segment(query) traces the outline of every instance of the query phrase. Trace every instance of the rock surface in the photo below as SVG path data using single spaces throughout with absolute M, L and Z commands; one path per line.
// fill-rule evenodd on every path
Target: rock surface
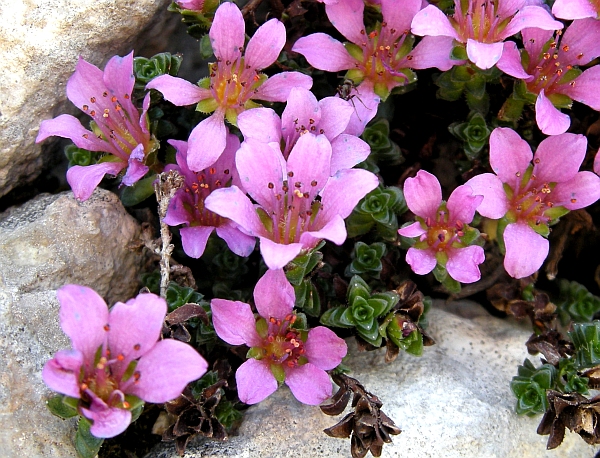
M 383 352 L 358 353 L 354 345 L 347 363 L 354 371 L 350 373 L 383 401 L 383 410 L 404 431 L 398 436 L 393 436 L 393 444 L 384 445 L 382 457 L 441 458 L 535 458 L 548 457 L 591 458 L 599 448 L 588 445 L 577 436 L 567 432 L 564 442 L 558 450 L 545 451 L 547 436 L 537 436 L 536 431 L 540 418 L 519 417 L 514 412 L 514 399 L 508 384 L 527 355 L 524 343 L 530 334 L 528 328 L 518 323 L 490 316 L 476 305 L 464 303 L 454 310 L 469 317 L 461 317 L 444 309 L 445 305 L 439 304 L 431 310 L 429 332 L 437 342 L 435 346 L 426 348 L 421 359 L 402 353 L 395 362 L 386 365 Z M 330 438 L 321 431 L 335 424 L 342 417 L 328 417 L 315 408 L 298 403 L 287 389 L 281 389 L 265 401 L 249 409 L 238 436 L 222 443 L 200 439 L 189 446 L 185 456 L 189 458 L 271 458 L 280 457 L 313 458 L 319 457 L 346 458 L 350 457 L 350 444 L 348 440 Z M 173 458 L 178 457 L 172 445 L 160 444 L 145 458 Z
M 138 276 L 143 260 L 141 250 L 134 250 L 130 247 L 138 238 L 140 229 L 138 223 L 122 207 L 117 196 L 107 191 L 98 189 L 87 202 L 81 203 L 75 200 L 71 192 L 54 195 L 42 195 L 20 207 L 10 209 L 0 215 L 0 457 L 76 457 L 72 442 L 75 424 L 71 421 L 64 421 L 50 414 L 43 402 L 51 393 L 40 380 L 43 364 L 59 350 L 70 346 L 69 340 L 61 331 L 58 320 L 59 306 L 55 290 L 67 283 L 78 283 L 92 287 L 110 303 L 131 298 L 139 287 Z
M 66 102 L 65 87 L 79 56 L 100 67 L 113 55 L 129 52 L 136 41 L 158 33 L 146 30 L 151 26 L 162 27 L 169 0 L 81 0 L 77 1 L 57 0 L 30 0 L 26 1 L 5 1 L 0 4 L 0 196 L 4 195 L 13 188 L 37 177 L 48 160 L 40 146 L 34 144 L 40 122 L 67 111 L 75 112 L 74 108 Z

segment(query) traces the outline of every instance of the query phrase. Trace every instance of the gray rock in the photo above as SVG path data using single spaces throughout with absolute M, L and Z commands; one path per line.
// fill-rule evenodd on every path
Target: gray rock
M 148 29 L 152 27 L 162 27 L 169 0 L 81 0 L 76 2 L 61 0 L 35 0 L 31 1 L 6 1 L 0 8 L 0 110 L 0 197 L 18 185 L 22 185 L 37 177 L 49 159 L 40 146 L 34 144 L 40 122 L 68 111 L 76 111 L 66 100 L 65 87 L 79 56 L 100 67 L 113 55 L 127 53 L 137 40 L 147 41 L 148 36 L 165 36 Z
M 56 289 L 68 283 L 84 284 L 93 288 L 110 303 L 131 298 L 139 287 L 138 276 L 143 260 L 141 250 L 131 248 L 139 237 L 140 227 L 121 205 L 117 196 L 99 188 L 88 201 L 81 203 L 75 200 L 71 192 L 54 195 L 41 195 L 20 207 L 10 209 L 0 215 L 0 457 L 71 457 L 76 455 L 71 441 L 75 425 L 73 421 L 64 421 L 50 414 L 43 402 L 51 393 L 42 382 L 41 371 L 43 364 L 59 350 L 70 346 L 69 340 L 61 331 L 58 320 L 59 305 L 56 296 Z
M 433 308 L 429 314 L 430 333 L 437 342 L 435 346 L 426 348 L 421 358 L 401 353 L 395 362 L 386 365 L 383 351 L 360 353 L 351 345 L 351 357 L 347 363 L 354 371 L 351 375 L 363 383 L 366 388 L 382 400 L 383 410 L 404 431 L 398 436 L 393 436 L 393 444 L 385 444 L 382 457 L 442 458 L 532 458 L 549 457 L 591 458 L 598 449 L 588 445 L 576 435 L 568 433 L 561 447 L 554 451 L 545 451 L 546 437 L 535 434 L 540 418 L 518 417 L 514 411 L 515 400 L 509 388 L 509 382 L 527 354 L 524 344 L 531 332 L 522 324 L 489 316 L 479 306 L 463 302 L 454 311 L 465 312 L 464 318 L 443 309 L 443 304 Z M 296 401 L 288 390 L 283 388 L 261 403 L 248 410 L 239 435 L 223 443 L 201 439 L 193 442 L 185 456 L 189 458 L 271 458 L 280 457 L 311 458 L 315 457 L 346 458 L 350 456 L 350 444 L 348 440 L 330 438 L 320 431 L 333 425 L 343 417 L 327 417 L 317 408 L 303 405 Z M 146 458 L 177 458 L 172 445 L 160 444 Z

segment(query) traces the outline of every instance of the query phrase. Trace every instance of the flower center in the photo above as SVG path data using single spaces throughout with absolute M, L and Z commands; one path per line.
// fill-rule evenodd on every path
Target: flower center
M 425 244 L 439 252 L 443 252 L 450 248 L 455 244 L 462 244 L 460 239 L 464 234 L 463 230 L 464 225 L 461 221 L 457 221 L 452 225 L 449 221 L 449 214 L 444 204 L 437 212 L 435 220 L 429 217 L 424 220 L 427 232 L 421 236 L 420 244 Z
M 486 43 L 494 43 L 501 40 L 497 36 L 506 26 L 517 12 L 508 17 L 502 18 L 497 14 L 497 7 L 499 0 L 455 0 L 455 12 L 450 21 L 464 43 L 470 38 L 479 42 Z
M 258 88 L 266 79 L 261 77 L 256 69 L 244 64 L 244 59 L 243 57 L 233 62 L 218 60 L 218 62 L 209 64 L 210 76 L 210 88 L 214 98 L 219 106 L 224 109 L 230 108 L 236 110 L 238 113 L 242 111 L 248 101 L 258 92 Z
M 211 167 L 200 172 L 194 172 L 194 179 L 190 184 L 189 176 L 184 189 L 185 196 L 183 200 L 184 207 L 190 216 L 190 226 L 207 226 L 218 227 L 228 220 L 205 208 L 205 199 L 211 194 L 213 190 L 229 186 L 231 182 L 230 170 L 226 169 L 222 171 L 218 171 L 215 167 Z
M 316 180 L 306 183 L 294 180 L 294 171 L 288 171 L 288 180 L 283 181 L 279 190 L 271 181 L 267 185 L 273 196 L 273 203 L 270 214 L 266 213 L 263 209 L 259 209 L 259 215 L 265 227 L 273 236 L 273 242 L 285 244 L 298 242 L 302 233 L 311 230 L 317 214 L 321 207 L 320 198 L 317 193 L 320 189 Z
M 305 359 L 304 355 L 306 351 L 304 347 L 304 342 L 301 337 L 301 332 L 290 327 L 297 319 L 296 314 L 289 314 L 282 320 L 270 317 L 267 323 L 267 334 L 263 341 L 262 350 L 262 359 L 267 361 L 272 364 L 280 365 L 284 364 L 288 367 L 296 367 L 305 363 Z

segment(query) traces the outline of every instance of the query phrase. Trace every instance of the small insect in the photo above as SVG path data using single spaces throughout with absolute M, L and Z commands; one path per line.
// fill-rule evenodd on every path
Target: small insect
M 358 119 L 362 122 L 359 116 L 353 99 L 356 98 L 367 110 L 371 111 L 371 109 L 366 106 L 359 96 L 359 93 L 356 85 L 353 81 L 349 79 L 345 79 L 343 83 L 337 89 L 337 93 L 340 98 L 347 101 L 351 103 L 357 115 Z

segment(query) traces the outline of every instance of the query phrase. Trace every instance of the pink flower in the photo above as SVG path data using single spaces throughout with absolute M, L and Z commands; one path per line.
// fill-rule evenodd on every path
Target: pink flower
M 594 160 L 593 167 L 594 172 L 598 175 L 600 175 L 600 151 L 598 152 L 597 152 Z
M 570 117 L 562 113 L 559 108 L 570 108 L 573 99 L 583 103 L 596 110 L 600 110 L 600 95 L 597 89 L 600 79 L 600 67 L 594 66 L 582 72 L 575 68 L 576 65 L 586 65 L 600 55 L 600 22 L 594 19 L 574 20 L 563 34 L 553 36 L 553 32 L 536 29 L 526 29 L 522 31 L 524 45 L 523 58 L 513 42 L 504 43 L 504 51 L 497 67 L 509 75 L 524 81 L 524 92 L 531 95 L 535 101 L 536 121 L 542 132 L 548 135 L 557 135 L 565 132 L 570 127 Z
M 186 224 L 180 231 L 183 249 L 187 255 L 193 258 L 200 258 L 204 252 L 209 235 L 215 230 L 218 236 L 224 240 L 232 251 L 240 256 L 247 256 L 253 251 L 255 244 L 255 238 L 247 235 L 232 221 L 221 217 L 205 208 L 204 202 L 213 190 L 239 183 L 239 178 L 235 165 L 235 154 L 241 144 L 236 136 L 229 133 L 225 150 L 216 162 L 200 172 L 192 172 L 187 165 L 187 142 L 173 140 L 169 141 L 177 150 L 177 166 L 167 166 L 166 170 L 174 169 L 184 176 L 185 180 L 184 188 L 179 189 L 170 203 L 164 222 L 171 226 Z
M 490 164 L 496 175 L 487 173 L 476 176 L 466 183 L 478 194 L 482 194 L 484 198 L 477 210 L 481 215 L 494 219 L 504 218 L 501 225 L 507 223 L 502 239 L 506 250 L 504 265 L 507 272 L 516 279 L 531 275 L 539 269 L 548 253 L 549 244 L 546 238 L 550 230 L 549 226 L 569 211 L 586 207 L 600 198 L 600 177 L 591 172 L 577 172 L 586 154 L 587 140 L 583 135 L 563 134 L 546 138 L 539 145 L 534 156 L 529 146 L 517 133 L 508 128 L 495 128 L 490 137 Z
M 204 7 L 205 0 L 175 0 L 175 2 L 180 8 L 193 11 L 202 12 Z
M 415 214 L 417 221 L 398 230 L 399 234 L 406 237 L 418 237 L 418 241 L 407 251 L 406 260 L 414 272 L 420 275 L 424 275 L 432 271 L 438 264 L 445 267 L 450 277 L 460 282 L 471 283 L 480 279 L 481 275 L 478 267 L 484 260 L 484 249 L 479 246 L 468 246 L 461 240 L 469 229 L 466 225 L 472 221 L 476 208 L 484 198 L 466 185 L 458 186 L 450 196 L 447 202 L 442 201 L 441 187 L 436 177 L 421 169 L 414 178 L 407 178 L 404 187 L 404 194 L 409 209 Z
M 103 72 L 93 65 L 80 58 L 75 71 L 67 83 L 67 95 L 70 101 L 92 118 L 94 123 L 93 132 L 84 128 L 76 117 L 65 114 L 42 122 L 36 141 L 40 142 L 51 136 L 58 136 L 71 139 L 77 147 L 89 150 L 109 153 L 106 159 L 96 164 L 88 166 L 72 166 L 67 173 L 67 179 L 77 199 L 86 201 L 106 174 L 116 175 L 126 168 L 122 183 L 127 186 L 131 186 L 145 175 L 149 170 L 145 162 L 147 156 L 158 147 L 158 142 L 149 134 L 147 112 L 150 101 L 149 94 L 144 98 L 142 116 L 130 100 L 135 80 L 133 73 L 133 52 L 124 57 L 115 56 L 109 60 Z
M 527 0 L 470 0 L 464 1 L 454 0 L 454 14 L 450 18 L 434 5 L 429 5 L 416 14 L 412 22 L 412 33 L 421 36 L 442 36 L 449 37 L 466 46 L 466 52 L 470 61 L 483 70 L 493 67 L 503 54 L 503 40 L 519 32 L 525 28 L 532 27 L 547 30 L 554 30 L 563 28 L 562 23 L 557 21 L 542 7 L 533 5 L 527 5 Z
M 242 302 L 214 298 L 211 302 L 213 324 L 218 336 L 231 345 L 246 345 L 252 348 L 249 352 L 250 358 L 240 366 L 236 373 L 238 395 L 241 401 L 247 404 L 254 404 L 260 402 L 274 392 L 285 381 L 298 401 L 311 405 L 319 404 L 332 395 L 332 384 L 326 371 L 337 367 L 347 352 L 346 343 L 328 328 L 320 326 L 307 331 L 294 327 L 296 316 L 293 312 L 295 300 L 294 290 L 287 280 L 283 270 L 267 270 L 257 283 L 254 292 L 254 300 L 259 316 L 255 318 L 250 305 Z
M 283 72 L 269 78 L 258 71 L 271 65 L 277 58 L 286 41 L 285 26 L 276 19 L 269 20 L 259 28 L 248 43 L 245 55 L 242 55 L 245 35 L 245 23 L 239 8 L 233 3 L 222 3 L 216 12 L 209 34 L 217 62 L 209 65 L 210 76 L 200 81 L 199 87 L 185 80 L 167 75 L 161 75 L 150 82 L 146 88 L 159 90 L 167 100 L 178 106 L 197 104 L 197 110 L 213 114 L 194 128 L 189 137 L 188 165 L 191 170 L 200 171 L 213 164 L 225 149 L 227 132 L 224 122 L 225 118 L 233 125 L 237 125 L 237 117 L 242 111 L 260 106 L 254 100 L 281 102 L 286 100 L 292 87 L 298 86 L 310 89 L 313 80 L 308 76 L 297 72 Z
M 343 169 L 330 177 L 332 148 L 325 135 L 306 133 L 297 140 L 286 162 L 278 145 L 264 143 L 251 138 L 244 141 L 236 156 L 236 163 L 242 185 L 241 189 L 236 186 L 215 190 L 205 201 L 206 208 L 235 222 L 249 234 L 259 237 L 261 253 L 266 264 L 271 269 L 282 268 L 302 251 L 316 246 L 323 238 L 340 245 L 346 240 L 347 234 L 344 221 L 361 198 L 378 185 L 377 176 L 365 170 Z M 257 204 L 256 208 L 247 196 L 246 191 Z
M 373 91 L 385 101 L 393 87 L 402 86 L 417 79 L 411 69 L 421 69 L 435 67 L 446 70 L 452 67 L 452 62 L 449 58 L 452 40 L 434 38 L 423 41 L 411 52 L 412 39 L 409 35 L 411 21 L 421 7 L 421 0 L 403 0 L 401 8 L 395 0 L 381 0 L 381 9 L 384 21 L 368 34 L 363 23 L 364 4 L 362 0 L 345 0 L 338 3 L 326 5 L 326 12 L 334 27 L 351 42 L 345 45 L 326 34 L 316 33 L 299 39 L 291 49 L 305 56 L 309 63 L 316 68 L 332 72 L 348 70 L 347 77 L 358 84 L 362 95 Z
M 262 142 L 282 145 L 284 158 L 287 159 L 291 151 L 300 137 L 307 133 L 325 136 L 331 144 L 331 169 L 330 174 L 334 175 L 339 169 L 350 168 L 366 159 L 371 151 L 368 144 L 356 136 L 345 133 L 350 123 L 355 110 L 350 103 L 337 97 L 327 97 L 319 101 L 309 90 L 302 88 L 295 88 L 291 91 L 281 118 L 271 109 L 265 108 L 258 108 L 241 113 L 238 119 L 238 126 L 246 139 L 254 139 Z M 371 116 L 378 112 L 375 105 Z
M 131 421 L 130 405 L 132 396 L 153 403 L 163 403 L 178 397 L 188 383 L 199 378 L 206 372 L 207 363 L 191 346 L 172 339 L 158 340 L 168 306 L 163 299 L 152 294 L 142 294 L 124 303 L 118 302 L 109 311 L 103 299 L 92 289 L 77 285 L 67 285 L 58 290 L 57 295 L 61 305 L 60 312 L 61 327 L 71 340 L 73 349 L 59 351 L 43 368 L 42 377 L 47 386 L 53 390 L 79 400 L 79 412 L 93 422 L 90 432 L 99 439 L 113 437 L 124 431 Z
M 600 15 L 600 4 L 594 0 L 556 0 L 552 7 L 552 13 L 558 18 L 571 20 L 576 19 L 592 18 L 597 19 Z

